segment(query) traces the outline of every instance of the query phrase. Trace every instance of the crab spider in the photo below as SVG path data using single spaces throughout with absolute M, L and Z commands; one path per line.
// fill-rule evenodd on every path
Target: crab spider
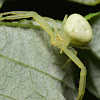
M 92 37 L 92 30 L 90 25 L 86 19 L 82 16 L 78 14 L 74 14 L 70 15 L 67 19 L 67 15 L 66 14 L 62 23 L 62 25 L 60 29 L 57 29 L 56 23 L 55 20 L 51 19 L 50 19 L 53 23 L 54 27 L 53 30 L 50 26 L 43 17 L 42 17 L 35 12 L 19 11 L 11 11 L 13 12 L 8 12 L 0 14 L 0 16 L 7 15 L 9 16 L 1 17 L 0 21 L 1 20 L 10 20 L 14 19 L 27 18 L 32 17 L 35 21 L 39 23 L 42 28 L 50 35 L 51 39 L 51 41 L 50 39 L 52 45 L 55 46 L 59 47 L 61 50 L 60 54 L 61 53 L 64 52 L 81 70 L 80 73 L 79 90 L 78 95 L 76 99 L 77 100 L 82 100 L 83 97 L 85 92 L 86 82 L 86 75 L 87 73 L 86 68 L 77 56 L 77 52 L 72 48 L 69 48 L 69 44 L 71 43 L 78 46 L 82 46 L 87 44 L 91 41 Z M 67 61 L 70 62 L 70 60 Z

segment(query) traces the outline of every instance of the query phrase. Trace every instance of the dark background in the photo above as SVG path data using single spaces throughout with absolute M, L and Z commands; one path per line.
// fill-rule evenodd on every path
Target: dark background
M 79 13 L 80 14 L 84 16 L 85 15 L 89 13 L 94 12 L 100 11 L 100 5 L 92 6 L 83 5 L 71 2 L 69 2 L 65 0 L 6 0 L 6 1 L 3 6 L 1 10 L 0 11 L 0 12 L 11 11 L 21 10 L 28 11 L 35 11 L 41 15 L 43 16 L 50 17 L 54 19 L 63 20 L 65 14 Z
M 67 14 L 69 15 L 73 13 L 78 13 L 84 16 L 87 14 L 96 12 L 100 11 L 100 4 L 95 6 L 89 6 L 75 3 L 66 1 L 64 0 L 6 0 L 6 1 L 3 6 L 0 10 L 0 12 L 15 11 L 34 11 L 38 13 L 43 16 L 50 17 L 54 19 L 60 20 L 64 20 L 63 19 L 66 13 Z M 93 95 L 86 89 L 86 92 L 83 100 L 97 100 L 99 99 L 95 99 L 97 98 Z

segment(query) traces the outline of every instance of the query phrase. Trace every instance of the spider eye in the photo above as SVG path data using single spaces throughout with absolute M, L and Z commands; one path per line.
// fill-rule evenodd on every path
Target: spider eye
M 69 36 L 71 41 L 70 42 L 76 45 L 85 45 L 89 43 L 92 39 L 92 30 L 90 25 L 86 19 L 82 16 L 78 14 L 73 14 L 69 16 L 64 26 L 64 30 L 68 36 Z

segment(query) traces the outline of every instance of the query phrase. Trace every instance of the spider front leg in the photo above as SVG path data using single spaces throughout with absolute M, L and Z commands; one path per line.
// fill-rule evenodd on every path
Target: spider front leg
M 12 15 L 20 15 L 28 13 L 28 11 L 10 11 L 8 12 L 0 13 L 0 16 L 9 15 L 9 14 Z
M 62 31 L 67 20 L 68 15 L 66 14 L 64 17 L 64 19 L 61 26 L 61 29 Z
M 11 11 L 13 12 L 8 12 L 0 14 L 1 16 L 5 15 L 7 15 L 6 17 L 1 17 L 0 20 L 1 21 L 6 20 L 10 20 L 19 19 L 32 17 L 37 23 L 39 23 L 42 28 L 52 37 L 54 33 L 52 29 L 48 23 L 46 22 L 44 18 L 39 15 L 35 12 L 30 12 L 26 11 L 22 12 L 24 11 Z M 12 15 L 8 15 L 9 14 L 13 14 Z
M 63 48 L 64 53 L 78 66 L 81 70 L 80 75 L 79 88 L 79 90 L 78 95 L 76 100 L 82 100 L 83 97 L 85 92 L 86 82 L 86 75 L 87 73 L 86 68 L 77 56 L 71 51 L 67 48 L 65 47 L 59 47 L 62 49 Z

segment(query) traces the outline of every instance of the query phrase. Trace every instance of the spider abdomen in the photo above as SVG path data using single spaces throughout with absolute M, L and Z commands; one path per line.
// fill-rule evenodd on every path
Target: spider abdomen
M 64 30 L 66 33 L 70 38 L 70 42 L 76 45 L 85 45 L 89 43 L 92 39 L 92 30 L 90 25 L 86 19 L 82 16 L 78 14 L 73 14 L 69 16 L 64 26 Z

